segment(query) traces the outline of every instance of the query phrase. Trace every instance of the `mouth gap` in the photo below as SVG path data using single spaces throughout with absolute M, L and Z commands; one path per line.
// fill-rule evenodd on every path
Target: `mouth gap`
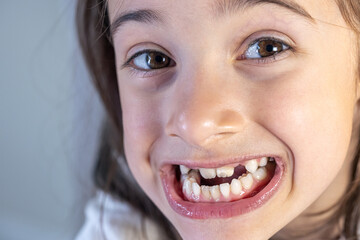
M 199 185 L 203 185 L 210 186 L 219 185 L 223 183 L 231 183 L 232 179 L 237 178 L 238 178 L 244 174 L 248 173 L 244 165 L 239 164 L 238 166 L 234 168 L 234 173 L 232 176 L 228 177 L 216 177 L 211 179 L 207 179 L 203 178 L 200 174 L 200 180 Z M 178 182 L 180 182 L 181 174 L 179 165 L 174 165 L 176 173 L 176 178 Z
M 236 179 L 243 175 L 247 173 L 245 166 L 239 164 L 234 170 L 234 174 L 232 176 L 228 177 L 216 177 L 211 179 L 207 179 L 203 178 L 200 174 L 200 185 L 204 185 L 209 186 L 219 185 L 223 183 L 231 183 L 232 179 L 236 178 Z
M 200 174 L 200 181 L 197 183 L 201 186 L 208 186 L 210 187 L 226 183 L 230 184 L 233 179 L 237 179 L 245 174 L 249 174 L 244 165 L 240 164 L 234 168 L 234 172 L 232 176 L 228 177 L 215 177 L 211 179 L 205 179 Z M 278 166 L 274 158 L 268 157 L 269 161 L 265 167 L 267 171 L 268 176 L 266 180 L 260 181 L 258 185 L 250 191 L 243 197 L 239 199 L 231 200 L 229 202 L 248 198 L 253 197 L 263 190 L 271 181 L 275 174 L 276 169 Z M 179 196 L 185 201 L 189 201 L 194 202 L 193 200 L 187 198 L 183 192 L 183 186 L 181 180 L 181 173 L 179 165 L 173 165 L 173 169 L 175 172 L 175 189 Z

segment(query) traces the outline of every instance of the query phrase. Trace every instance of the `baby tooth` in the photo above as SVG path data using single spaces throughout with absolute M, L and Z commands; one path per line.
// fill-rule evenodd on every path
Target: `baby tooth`
M 218 177 L 231 177 L 234 173 L 234 168 L 232 167 L 220 167 L 222 168 L 217 168 L 216 171 Z
M 244 188 L 248 190 L 249 189 L 251 188 L 253 183 L 253 179 L 251 174 L 247 174 L 246 176 L 240 178 L 241 183 Z
M 230 184 L 228 183 L 222 183 L 224 184 L 220 184 L 220 191 L 225 198 L 229 197 L 230 191 Z
M 205 200 L 210 200 L 211 198 L 210 191 L 210 187 L 208 186 L 203 186 L 202 184 L 201 189 L 201 191 L 203 196 Z
M 257 180 L 261 180 L 265 179 L 265 178 L 267 174 L 266 169 L 262 167 L 258 169 L 257 169 L 255 173 L 252 174 L 255 179 Z
M 180 165 L 180 170 L 181 174 L 187 174 L 190 170 L 190 168 L 185 167 L 187 166 Z
M 231 184 L 230 189 L 231 187 L 231 192 L 236 195 L 240 194 L 242 190 L 242 186 L 240 181 L 237 179 L 233 179 L 231 182 Z
M 219 185 L 214 185 L 216 186 L 212 186 L 210 187 L 210 191 L 212 198 L 216 201 L 218 201 L 220 198 L 220 192 Z
M 185 179 L 184 183 L 183 184 L 183 192 L 186 193 L 187 196 L 190 196 L 192 191 L 192 183 L 189 179 Z
M 195 197 L 198 198 L 200 196 L 201 190 L 199 184 L 195 182 L 193 182 L 192 185 L 192 189 Z
M 216 177 L 216 173 L 215 169 L 205 168 L 200 168 L 200 173 L 203 178 L 208 179 L 214 178 Z
M 262 167 L 266 166 L 268 161 L 268 158 L 266 157 L 264 157 L 260 159 L 259 166 Z
M 198 171 L 196 170 L 191 170 L 188 174 L 187 176 L 191 179 L 193 179 L 193 182 L 200 182 L 200 176 Z
M 256 160 L 251 160 L 247 162 L 245 166 L 246 170 L 251 173 L 253 173 L 257 170 L 258 166 L 258 164 Z

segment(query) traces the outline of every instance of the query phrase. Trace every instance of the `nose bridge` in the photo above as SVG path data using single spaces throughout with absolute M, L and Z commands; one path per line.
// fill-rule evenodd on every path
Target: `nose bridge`
M 243 123 L 243 119 L 240 113 L 234 108 L 235 104 L 232 104 L 231 94 L 222 87 L 221 79 L 212 77 L 207 74 L 199 72 L 197 74 L 179 84 L 172 96 L 172 101 L 171 114 L 166 129 L 168 135 L 179 137 L 183 140 L 192 145 L 201 146 L 207 143 L 213 136 L 228 136 L 236 133 L 241 130 Z

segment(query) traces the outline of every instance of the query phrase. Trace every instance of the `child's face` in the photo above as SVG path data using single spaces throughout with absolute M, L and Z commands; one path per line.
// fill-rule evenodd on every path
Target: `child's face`
M 112 24 L 118 18 L 118 26 L 113 37 L 116 54 L 118 79 L 123 116 L 125 152 L 131 170 L 141 187 L 174 225 L 184 239 L 267 239 L 280 230 L 289 230 L 289 223 L 306 211 L 324 210 L 342 195 L 347 183 L 350 159 L 349 146 L 354 143 L 351 137 L 357 97 L 355 75 L 357 64 L 357 51 L 355 47 L 355 37 L 347 27 L 334 0 L 303 1 L 299 0 L 254 1 L 236 0 L 180 0 L 109 0 L 109 11 Z M 180 177 L 180 164 L 194 170 L 188 173 Z M 224 166 L 230 167 L 222 172 L 219 168 Z M 117 17 L 133 12 L 122 19 Z

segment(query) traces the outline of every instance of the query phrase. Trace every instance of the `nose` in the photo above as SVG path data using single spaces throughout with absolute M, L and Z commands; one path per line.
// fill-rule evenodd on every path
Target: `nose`
M 212 141 L 219 140 L 229 137 L 241 131 L 244 126 L 244 120 L 238 109 L 236 96 L 232 98 L 231 90 L 225 88 L 219 84 L 217 80 L 211 79 L 206 79 L 197 77 L 197 79 L 193 79 L 187 83 L 179 84 L 177 89 L 171 97 L 170 106 L 171 112 L 166 125 L 166 134 L 172 137 L 178 137 L 192 146 L 201 147 Z

